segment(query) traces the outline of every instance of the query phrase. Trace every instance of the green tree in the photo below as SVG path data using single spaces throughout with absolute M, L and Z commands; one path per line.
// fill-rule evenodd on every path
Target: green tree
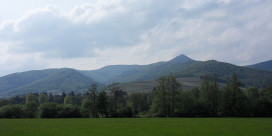
M 272 102 L 272 81 L 270 84 L 269 82 L 261 92 L 261 96 L 266 99 Z
M 65 105 L 69 105 L 69 104 L 73 105 L 77 105 L 77 103 L 74 98 L 75 97 L 71 96 L 67 95 L 66 97 L 65 95 L 64 103 Z
M 24 109 L 22 105 L 17 104 L 15 105 L 6 105 L 0 108 L 0 117 L 3 118 L 22 118 L 24 115 Z
M 258 88 L 254 87 L 249 87 L 248 89 L 247 87 L 246 94 L 249 99 L 254 101 L 259 98 L 259 92 Z
M 196 88 L 191 89 L 191 93 L 193 94 L 194 98 L 198 100 L 200 96 L 200 91 L 198 87 L 194 87 Z
M 143 99 L 142 98 L 142 94 L 140 93 L 134 93 L 130 95 L 130 100 L 132 104 L 132 108 L 134 113 L 137 115 L 138 115 L 140 110 Z
M 198 108 L 196 109 L 195 108 L 197 104 L 197 101 L 194 96 L 190 91 L 185 91 L 187 90 L 179 92 L 178 98 L 177 96 L 177 102 L 178 100 L 177 106 L 175 112 L 176 110 L 176 114 L 177 116 L 188 117 L 192 117 L 196 116 L 196 115 L 195 111 L 196 112 L 200 113 L 199 112 L 194 110 L 198 110 L 202 110 Z
M 98 95 L 97 104 L 98 111 L 102 117 L 107 117 L 108 115 L 108 108 L 109 102 L 108 97 L 105 91 L 101 91 Z
M 113 105 L 114 103 L 113 107 L 114 105 L 113 112 L 116 113 L 117 113 L 118 108 L 120 108 L 125 105 L 121 105 L 120 102 L 120 101 L 125 94 L 125 93 L 121 87 L 117 86 L 116 86 L 111 89 L 111 93 L 113 97 Z
M 58 117 L 58 108 L 56 103 L 43 103 L 39 108 L 39 116 L 42 118 L 54 118 Z
M 93 109 L 91 109 L 92 113 L 92 117 L 98 117 L 97 112 L 97 105 L 96 107 L 97 103 L 97 85 L 96 84 L 92 84 L 90 89 L 89 90 L 90 94 L 90 98 L 92 101 L 92 103 L 90 107 Z
M 32 118 L 36 117 L 36 114 L 38 110 L 38 104 L 37 106 L 36 102 L 30 101 L 31 102 L 27 102 L 24 107 L 26 117 L 28 118 Z
M 61 105 L 62 104 L 64 103 L 65 96 L 66 98 L 66 93 L 63 91 L 61 95 L 60 101 L 59 99 L 58 102 L 59 100 Z
M 72 90 L 71 93 L 68 95 L 72 96 L 75 96 L 75 94 Z
M 245 111 L 246 97 L 240 88 L 242 84 L 238 79 L 234 73 L 229 83 L 225 89 L 224 96 L 224 111 L 223 111 L 226 116 L 242 116 Z
M 260 92 L 259 97 L 255 102 L 253 105 L 254 115 L 254 116 L 259 117 L 272 117 L 272 83 L 268 83 Z M 253 98 L 255 98 L 254 96 Z
M 81 117 L 80 110 L 81 109 L 77 106 L 75 106 L 70 104 L 67 104 L 63 105 L 58 105 L 58 118 L 77 118 Z
M 39 104 L 42 104 L 47 102 L 48 100 L 48 96 L 47 95 L 42 93 L 43 94 L 40 94 L 38 98 Z
M 50 93 L 48 98 L 48 102 L 54 102 L 54 97 L 52 93 Z
M 91 117 L 92 117 L 93 101 L 91 99 L 87 98 L 85 98 L 82 102 L 81 111 L 81 115 L 84 117 L 88 117 L 86 118 Z
M 213 75 L 215 76 L 211 79 L 207 76 L 206 75 L 202 81 L 201 88 L 200 98 L 201 96 L 201 100 L 206 106 L 207 104 L 208 111 L 209 109 L 210 116 L 217 116 L 219 106 L 218 105 L 219 89 L 217 81 L 216 74 Z
M 26 103 L 31 102 L 35 102 L 36 104 L 36 97 L 32 94 L 28 94 L 26 97 Z
M 173 117 L 175 114 L 176 105 L 177 99 L 179 95 L 180 87 L 181 86 L 173 76 L 168 76 L 164 77 L 160 77 L 158 84 L 156 88 L 153 92 L 154 93 L 154 97 L 152 105 L 152 113 L 156 115 L 155 116 L 167 116 Z

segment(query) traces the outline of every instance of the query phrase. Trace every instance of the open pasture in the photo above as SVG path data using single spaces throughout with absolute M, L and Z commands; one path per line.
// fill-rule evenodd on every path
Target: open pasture
M 272 118 L 130 118 L 132 119 L 124 118 L 103 118 L 93 119 L 89 118 L 87 119 L 0 119 L 0 135 L 3 136 L 88 136 L 103 136 L 107 135 L 114 136 L 127 136 L 131 135 L 136 136 L 272 136 Z

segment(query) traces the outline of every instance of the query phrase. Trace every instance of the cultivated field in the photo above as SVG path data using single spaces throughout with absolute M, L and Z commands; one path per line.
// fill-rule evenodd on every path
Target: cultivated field
M 0 136 L 96 136 L 94 135 L 103 136 L 107 135 L 114 136 L 127 136 L 131 135 L 136 136 L 272 136 L 272 118 L 144 118 L 122 119 L 104 119 L 98 118 L 100 119 L 0 119 Z

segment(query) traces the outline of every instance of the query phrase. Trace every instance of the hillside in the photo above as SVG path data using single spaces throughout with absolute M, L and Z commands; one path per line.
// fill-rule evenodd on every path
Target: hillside
M 150 92 L 154 89 L 153 88 L 157 86 L 158 82 L 155 80 L 149 80 L 147 81 L 137 81 L 133 82 L 119 83 L 113 83 L 108 85 L 103 88 L 102 89 L 107 92 L 109 92 L 112 87 L 117 86 L 121 87 L 123 90 L 129 92 L 127 93 L 142 92 Z M 200 87 L 201 83 L 201 79 L 200 78 L 192 77 L 184 77 L 182 78 L 177 78 L 177 81 L 182 85 L 182 89 L 187 90 L 189 90 L 196 87 Z
M 142 66 L 140 65 L 112 65 L 110 66 L 106 66 L 97 70 L 80 70 L 79 72 L 88 77 L 93 79 L 98 82 L 106 84 L 110 83 L 115 80 L 115 78 L 119 76 L 121 74 L 125 72 L 137 70 L 135 69 L 141 69 Z
M 268 60 L 270 61 L 267 61 L 259 63 L 252 65 L 248 65 L 247 67 L 261 70 L 268 71 L 272 71 L 272 60 Z
M 198 62 L 191 65 L 183 69 L 179 69 L 174 72 L 173 74 L 177 77 L 201 77 L 207 75 L 212 75 L 216 72 L 219 82 L 223 83 L 227 83 L 227 82 L 231 77 L 233 73 L 235 73 L 239 79 L 240 80 L 241 80 L 244 86 L 250 86 L 263 87 L 267 82 L 271 82 L 272 80 L 272 72 L 263 71 L 261 70 L 244 67 L 233 65 L 228 63 L 220 62 L 213 60 L 209 60 L 211 61 Z
M 215 73 L 217 74 L 219 82 L 225 83 L 229 80 L 233 73 L 236 73 L 239 79 L 243 82 L 243 86 L 251 86 L 262 87 L 268 82 L 272 82 L 272 72 L 264 71 L 261 70 L 238 66 L 229 63 L 219 62 L 214 60 L 204 61 L 196 61 L 191 59 L 184 55 L 181 55 L 169 61 L 165 62 L 160 62 L 148 65 L 136 65 L 128 66 L 124 65 L 120 66 L 110 66 L 106 67 L 108 72 L 109 70 L 111 73 L 103 71 L 104 68 L 96 71 L 100 72 L 91 71 L 97 74 L 96 77 L 100 77 L 107 78 L 107 82 L 104 84 L 108 84 L 114 82 L 126 83 L 129 82 L 140 82 L 145 81 L 154 80 L 161 76 L 166 75 L 172 75 L 179 78 L 184 77 L 191 77 L 200 78 L 206 75 L 212 75 Z M 122 70 L 118 69 L 118 67 L 122 67 Z M 115 75 L 111 74 L 112 73 L 115 73 Z M 94 77 L 90 76 L 94 79 Z
M 20 94 L 24 94 L 34 92 L 48 92 L 59 93 L 63 91 L 68 92 L 72 91 L 76 91 L 79 92 L 84 90 L 85 91 L 92 83 L 96 83 L 95 81 L 81 74 L 77 71 L 73 69 L 68 69 L 64 68 L 66 69 L 55 69 L 47 70 L 31 71 L 22 73 L 18 73 L 17 78 L 12 75 L 5 76 L 4 78 L 1 78 L 1 81 L 6 81 L 4 82 L 0 82 L 2 83 L 0 87 L 0 88 L 4 88 L 4 83 L 7 82 L 12 82 L 13 77 L 17 81 L 19 80 L 17 79 L 29 81 L 27 82 L 15 82 L 17 86 L 11 87 L 8 90 L 6 87 L 6 90 L 2 89 L 0 93 L 0 96 L 8 96 Z M 37 75 L 35 76 L 28 76 L 30 75 Z M 6 80 L 6 79 L 10 79 L 11 80 Z M 102 84 L 97 83 L 100 85 Z
M 11 74 L 1 77 L 0 78 L 0 93 L 4 91 L 15 89 L 19 87 L 24 86 L 33 82 L 37 80 L 39 80 L 43 78 L 48 76 L 49 75 L 58 71 L 57 69 L 49 69 L 45 70 L 36 70 L 19 73 L 15 73 Z
M 199 82 L 197 85 L 191 83 L 190 79 L 201 79 L 203 76 L 217 74 L 219 83 L 226 83 L 233 73 L 236 73 L 239 79 L 243 82 L 243 86 L 253 86 L 262 88 L 266 83 L 272 81 L 272 72 L 247 67 L 243 67 L 213 60 L 205 61 L 196 61 L 184 55 L 180 55 L 169 61 L 163 62 L 159 62 L 147 65 L 118 65 L 106 66 L 97 70 L 84 70 L 86 71 L 65 68 L 61 69 L 55 69 L 37 70 L 11 74 L 6 76 L 0 77 L 0 97 L 10 96 L 17 94 L 25 94 L 31 92 L 42 92 L 44 91 L 56 93 L 73 91 L 79 92 L 86 91 L 92 83 L 96 83 L 100 86 L 112 83 L 120 83 L 119 85 L 124 87 L 128 91 L 140 91 L 151 90 L 156 84 L 156 79 L 161 76 L 172 75 L 179 79 L 183 79 L 182 83 L 186 88 L 199 87 Z M 268 66 L 269 62 L 264 63 L 258 64 Z
M 97 70 L 89 71 L 79 71 L 83 74 L 99 82 L 104 84 L 108 84 L 114 82 L 127 82 L 140 81 L 153 80 L 159 77 L 164 75 L 169 74 L 177 69 L 180 69 L 185 67 L 190 64 L 195 62 L 195 61 L 188 57 L 184 55 L 180 55 L 169 61 L 165 62 L 159 62 L 147 65 L 119 65 L 107 66 Z

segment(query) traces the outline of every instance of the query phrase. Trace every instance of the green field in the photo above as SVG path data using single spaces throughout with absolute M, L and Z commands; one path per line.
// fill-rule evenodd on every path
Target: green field
M 136 136 L 206 136 L 272 136 L 272 118 L 144 118 L 122 119 L 103 119 L 99 118 L 97 119 L 0 119 L 0 136 L 93 136 L 97 135 L 102 136 L 108 135 L 113 136 L 127 136 L 131 135 Z

